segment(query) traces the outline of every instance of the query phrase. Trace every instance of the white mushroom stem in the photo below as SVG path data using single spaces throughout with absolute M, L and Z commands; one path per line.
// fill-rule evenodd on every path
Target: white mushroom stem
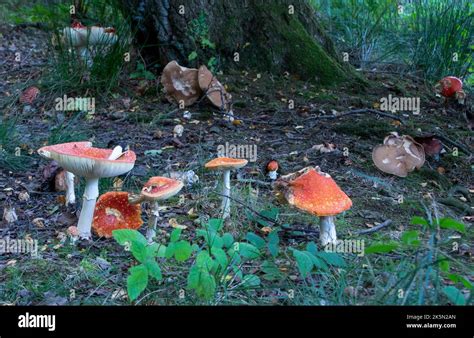
M 159 205 L 158 201 L 155 201 L 151 203 L 150 213 L 148 223 L 148 228 L 146 233 L 146 237 L 148 241 L 148 242 L 152 242 L 154 237 L 156 236 L 156 229 L 158 220 L 160 216 L 159 213 Z
M 273 170 L 275 171 L 269 171 L 268 173 L 268 177 L 272 180 L 276 180 L 277 178 L 277 170 Z
M 70 205 L 68 204 L 74 205 L 76 202 L 74 186 L 74 177 L 75 177 L 73 173 L 66 171 L 65 173 L 66 193 L 66 205 Z
M 83 203 L 81 213 L 78 222 L 77 229 L 78 227 L 79 237 L 82 239 L 91 239 L 91 228 L 96 202 L 97 198 L 99 195 L 99 191 L 98 186 L 99 182 L 99 178 L 86 178 L 86 185 L 83 197 Z M 114 160 L 118 158 L 122 155 L 122 149 L 120 146 L 116 146 L 113 150 L 111 154 L 108 158 L 110 160 Z
M 82 239 L 91 239 L 91 227 L 96 201 L 99 194 L 98 186 L 99 178 L 88 178 L 86 181 L 85 191 L 84 191 L 82 208 L 77 227 L 79 232 L 79 237 Z
M 334 220 L 334 216 L 320 216 L 320 242 L 323 247 L 324 247 L 329 244 L 337 244 L 336 228 L 335 227 Z
M 221 209 L 222 209 L 223 219 L 229 218 L 230 212 L 230 170 L 225 170 L 224 173 L 223 184 L 223 188 L 222 193 L 223 197 Z

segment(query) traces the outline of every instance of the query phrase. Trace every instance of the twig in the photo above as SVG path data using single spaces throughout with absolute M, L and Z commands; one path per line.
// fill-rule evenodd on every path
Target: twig
M 433 132 L 432 134 L 436 137 L 458 148 L 465 153 L 465 154 L 470 155 L 472 154 L 470 150 L 465 146 L 453 140 L 442 134 Z
M 375 232 L 385 227 L 389 226 L 392 222 L 392 220 L 388 219 L 382 223 L 369 229 L 361 230 L 355 233 L 358 235 L 361 235 Z
M 335 119 L 351 115 L 369 113 L 373 114 L 390 118 L 398 121 L 402 123 L 404 123 L 404 119 L 396 115 L 388 113 L 378 110 L 368 108 L 364 108 L 360 109 L 352 110 L 336 114 L 337 115 L 323 115 L 310 117 L 304 120 L 307 121 L 321 119 Z

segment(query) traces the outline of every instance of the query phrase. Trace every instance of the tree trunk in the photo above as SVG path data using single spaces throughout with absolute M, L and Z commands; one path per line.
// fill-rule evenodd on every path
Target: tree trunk
M 269 1 L 253 0 L 121 0 L 124 13 L 130 16 L 133 28 L 136 32 L 136 42 L 144 48 L 140 52 L 147 62 L 159 62 L 161 68 L 173 59 L 183 65 L 193 67 L 203 64 L 212 66 L 252 69 L 282 74 L 286 71 L 305 80 L 315 80 L 322 84 L 329 84 L 361 78 L 348 64 L 340 61 L 332 43 L 319 23 L 316 13 L 305 0 L 275 0 Z

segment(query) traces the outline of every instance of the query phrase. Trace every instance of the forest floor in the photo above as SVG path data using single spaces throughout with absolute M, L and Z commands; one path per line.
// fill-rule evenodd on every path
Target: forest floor
M 70 245 L 66 240 L 65 229 L 77 221 L 75 209 L 62 205 L 62 192 L 53 192 L 44 176 L 49 163 L 37 155 L 36 150 L 43 145 L 92 139 L 95 146 L 104 147 L 113 143 L 128 144 L 138 157 L 135 168 L 121 179 L 123 191 L 138 192 L 149 177 L 177 171 L 193 170 L 201 179 L 193 186 L 183 188 L 182 195 L 164 202 L 159 236 L 167 237 L 173 228 L 174 220 L 186 227 L 183 231 L 184 237 L 193 238 L 200 220 L 219 216 L 220 196 L 220 176 L 204 170 L 204 163 L 216 156 L 218 145 L 257 145 L 257 159 L 232 177 L 233 197 L 246 205 L 234 203 L 230 220 L 224 227 L 241 239 L 249 231 L 265 236 L 257 224 L 248 218 L 247 212 L 278 208 L 280 222 L 295 228 L 307 229 L 312 224 L 314 231 L 289 232 L 281 239 L 284 247 L 296 247 L 304 242 L 317 241 L 317 218 L 276 202 L 270 182 L 265 176 L 264 167 L 269 160 L 276 159 L 280 165 L 280 174 L 290 173 L 310 165 L 317 165 L 331 176 L 353 201 L 353 207 L 337 218 L 338 236 L 342 239 L 363 239 L 366 247 L 374 243 L 398 241 L 405 230 L 419 230 L 423 245 L 416 250 L 404 249 L 362 257 L 352 254 L 344 254 L 348 267 L 301 278 L 294 263 L 284 255 L 275 262 L 284 276 L 278 281 L 264 280 L 259 288 L 228 293 L 212 304 L 418 304 L 420 292 L 427 292 L 425 304 L 446 304 L 451 302 L 437 291 L 440 286 L 458 285 L 466 296 L 469 289 L 440 273 L 436 283 L 425 283 L 415 271 L 429 248 L 430 231 L 409 223 L 413 216 L 427 217 L 435 214 L 461 221 L 467 226 L 465 234 L 443 228 L 438 239 L 438 255 L 450 258 L 452 271 L 474 283 L 473 176 L 472 157 L 461 150 L 457 153 L 453 141 L 472 151 L 473 137 L 461 112 L 445 107 L 442 99 L 435 96 L 430 84 L 415 77 L 386 73 L 366 73 L 370 85 L 366 88 L 344 87 L 324 88 L 287 76 L 238 72 L 218 76 L 233 96 L 235 117 L 240 123 L 230 123 L 205 102 L 189 107 L 192 117 L 188 119 L 158 91 L 154 82 L 150 81 L 146 90 L 125 74 L 120 87 L 111 95 L 96 96 L 96 111 L 92 119 L 81 113 L 55 111 L 54 103 L 59 91 L 49 91 L 37 83 L 48 70 L 48 36 L 38 29 L 2 27 L 0 49 L 0 101 L 3 112 L 0 142 L 19 145 L 22 156 L 4 154 L 0 176 L 0 211 L 13 206 L 19 219 L 12 224 L 0 223 L 0 237 L 29 238 L 38 240 L 41 257 L 33 260 L 29 255 L 0 254 L 0 304 L 129 304 L 125 293 L 127 272 L 132 262 L 131 256 L 112 239 L 95 239 L 88 245 Z M 423 168 L 401 178 L 382 173 L 372 164 L 371 151 L 392 130 L 404 135 L 418 136 L 432 133 L 441 138 L 445 151 L 438 160 L 428 158 Z M 149 285 L 137 304 L 200 304 L 196 297 L 179 297 L 179 291 L 186 288 L 186 277 L 179 268 L 164 264 L 162 268 L 165 279 Z M 363 108 L 377 108 L 381 97 L 420 97 L 421 114 L 396 112 L 397 119 L 368 112 L 343 116 L 336 114 Z M 35 83 L 42 92 L 31 107 L 18 103 L 19 90 Z M 100 193 L 112 190 L 121 182 L 105 179 L 100 182 Z M 379 230 L 363 235 L 356 234 L 389 220 L 391 224 Z M 176 140 L 172 134 L 176 123 L 184 126 L 183 136 Z M 321 144 L 334 147 L 332 152 L 322 153 L 312 147 Z M 84 183 L 79 182 L 76 193 L 79 201 Z M 244 268 L 258 270 L 260 262 Z M 15 61 L 15 52 L 21 52 L 21 62 Z M 18 199 L 26 190 L 30 198 Z M 289 109 L 290 100 L 294 100 L 294 109 Z M 400 298 L 400 287 L 406 293 Z M 15 117 L 15 124 L 6 126 Z

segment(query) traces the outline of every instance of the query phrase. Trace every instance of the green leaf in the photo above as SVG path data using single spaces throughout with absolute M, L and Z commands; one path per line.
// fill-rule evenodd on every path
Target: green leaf
M 253 288 L 258 287 L 261 283 L 261 281 L 259 277 L 255 275 L 249 274 L 250 275 L 245 275 L 242 280 L 242 285 L 246 287 Z
M 158 280 L 161 280 L 162 278 L 161 270 L 158 264 L 154 258 L 148 258 L 144 263 L 147 269 L 150 276 Z
M 406 231 L 402 234 L 401 239 L 402 242 L 406 245 L 418 247 L 421 243 L 422 242 L 418 239 L 419 233 L 417 230 L 409 230 L 411 231 Z
M 313 260 L 310 255 L 306 252 L 300 251 L 295 249 L 294 251 L 293 249 L 293 256 L 295 257 L 300 274 L 304 277 L 305 277 L 310 273 L 313 268 Z
M 468 279 L 460 275 L 452 273 L 450 273 L 447 275 L 449 279 L 455 283 L 459 283 L 459 282 L 463 284 L 463 286 L 470 290 L 474 289 L 473 288 L 473 286 Z
M 306 250 L 312 254 L 315 255 L 318 251 L 317 245 L 314 242 L 310 241 L 312 242 L 308 242 L 306 246 Z
M 278 255 L 279 251 L 279 240 L 278 231 L 279 230 L 275 229 L 267 236 L 268 244 L 268 249 L 270 253 L 273 257 L 276 257 Z
M 188 61 L 191 61 L 197 58 L 198 56 L 197 52 L 195 51 L 191 52 L 188 56 Z
M 188 289 L 194 289 L 199 297 L 206 299 L 210 299 L 214 296 L 216 288 L 216 282 L 214 276 L 209 273 L 209 271 L 196 265 L 191 267 L 188 277 Z
M 217 232 L 218 231 L 222 229 L 223 225 L 224 224 L 222 219 L 210 218 L 212 219 L 209 219 L 207 226 L 208 229 L 211 229 Z
M 387 253 L 392 251 L 398 247 L 399 246 L 395 243 L 381 243 L 377 244 L 373 244 L 365 249 L 365 254 L 383 253 Z
M 197 255 L 196 260 L 196 265 L 202 268 L 204 268 L 208 270 L 211 270 L 214 264 L 214 262 L 212 258 L 210 256 L 208 251 L 204 250 Z
M 170 241 L 173 242 L 177 242 L 179 239 L 181 235 L 182 229 L 177 228 L 173 230 L 170 236 Z
M 147 244 L 147 240 L 146 239 L 141 233 L 136 230 L 128 229 L 121 229 L 117 230 L 113 230 L 112 233 L 114 239 L 121 245 L 125 245 L 128 243 L 137 242 L 141 243 L 145 245 Z
M 139 265 L 133 267 L 129 269 L 130 274 L 127 279 L 127 290 L 130 301 L 135 300 L 145 289 L 148 283 L 148 272 L 147 268 L 143 265 Z
M 450 229 L 455 230 L 459 232 L 464 233 L 465 231 L 465 225 L 453 219 L 449 218 L 441 218 L 439 221 L 439 226 L 444 229 Z
M 176 243 L 170 242 L 165 252 L 165 258 L 169 259 L 170 258 L 174 256 L 176 245 Z
M 453 286 L 448 286 L 443 288 L 443 292 L 453 304 L 458 305 L 466 305 L 466 300 L 460 290 Z
M 198 229 L 197 232 L 196 232 L 198 236 L 202 236 L 211 249 L 213 247 L 223 248 L 224 242 L 222 238 L 217 234 L 217 232 L 211 229 L 205 229 L 207 230 L 202 229 Z
M 417 216 L 414 217 L 413 216 L 410 222 L 411 225 L 419 225 L 428 226 L 429 224 L 427 220 L 421 217 Z
M 310 256 L 315 267 L 324 271 L 328 271 L 329 270 L 329 266 L 326 264 L 325 260 L 319 257 L 314 255 L 308 251 L 305 252 L 309 255 L 311 255 Z
M 449 261 L 446 259 L 447 260 L 443 260 L 438 263 L 439 269 L 443 272 L 448 272 L 450 267 Z
M 336 253 L 330 252 L 317 252 L 316 256 L 321 258 L 329 265 L 343 268 L 347 266 L 342 256 Z
M 256 234 L 251 232 L 248 232 L 246 236 L 246 240 L 253 244 L 253 245 L 259 249 L 262 249 L 265 245 L 266 243 L 264 239 Z
M 156 253 L 156 257 L 163 258 L 166 256 L 167 247 L 165 245 L 161 244 L 160 244 L 157 252 Z
M 228 263 L 228 260 L 227 255 L 223 249 L 219 248 L 213 248 L 212 250 L 212 254 L 215 258 L 219 265 L 223 268 L 227 267 Z
M 266 261 L 264 261 L 260 267 L 263 273 L 264 273 L 263 278 L 269 281 L 273 281 L 280 280 L 284 278 L 284 275 L 277 266 L 274 262 Z
M 237 251 L 241 256 L 250 260 L 258 258 L 260 255 L 260 251 L 253 245 L 248 243 L 240 242 L 239 241 Z
M 130 248 L 131 250 L 132 255 L 140 262 L 143 263 L 147 256 L 147 243 L 143 244 L 142 242 L 132 242 L 132 244 Z
M 227 248 L 230 248 L 234 242 L 234 238 L 233 238 L 232 234 L 228 233 L 225 233 L 222 237 L 223 242 L 223 246 Z
M 182 240 L 180 241 L 175 243 L 174 253 L 175 259 L 179 262 L 185 261 L 186 260 L 191 256 L 192 252 L 192 247 L 190 243 L 186 241 Z

